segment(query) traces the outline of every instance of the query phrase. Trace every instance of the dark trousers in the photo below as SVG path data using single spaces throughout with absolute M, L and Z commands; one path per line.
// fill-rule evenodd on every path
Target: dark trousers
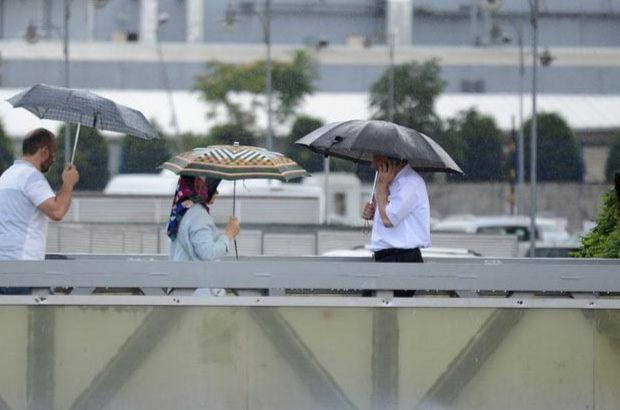
M 374 258 L 375 262 L 419 263 L 423 263 L 423 259 L 419 248 L 409 249 L 400 249 L 392 248 L 378 251 L 374 253 Z M 416 290 L 394 290 L 394 297 L 412 297 Z M 371 296 L 366 294 L 366 293 L 370 291 L 364 291 L 363 296 Z
M 392 248 L 378 251 L 374 253 L 374 258 L 375 262 L 400 262 L 419 263 L 423 263 L 423 259 L 419 248 L 411 249 L 400 249 Z

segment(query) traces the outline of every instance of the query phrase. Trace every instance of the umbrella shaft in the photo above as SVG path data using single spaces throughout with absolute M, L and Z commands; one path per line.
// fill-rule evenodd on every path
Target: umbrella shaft
M 78 141 L 79 137 L 80 128 L 81 124 L 79 123 L 78 122 L 77 127 L 76 134 L 74 143 L 73 150 L 70 163 L 72 166 L 74 163 L 75 155 Z
M 374 180 L 372 190 L 370 195 L 369 202 L 372 202 L 373 197 L 376 189 L 377 180 L 378 176 L 378 172 L 375 172 Z
M 233 216 L 236 216 L 236 181 L 237 180 L 233 181 Z

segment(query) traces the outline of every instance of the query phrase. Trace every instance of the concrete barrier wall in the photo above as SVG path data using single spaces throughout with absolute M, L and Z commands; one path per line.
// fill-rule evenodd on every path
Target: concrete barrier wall
M 620 312 L 616 310 L 455 308 L 274 307 L 210 306 L 16 306 L 0 306 L 0 325 L 5 336 L 0 339 L 0 402 L 2 408 L 91 409 L 171 408 L 194 409 L 478 409 L 616 409 L 620 399 L 618 384 L 620 377 Z

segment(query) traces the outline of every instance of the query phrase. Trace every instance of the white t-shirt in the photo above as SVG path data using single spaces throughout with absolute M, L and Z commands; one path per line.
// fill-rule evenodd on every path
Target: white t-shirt
M 0 260 L 43 260 L 45 256 L 47 233 L 48 217 L 37 208 L 41 203 L 55 195 L 44 175 L 28 161 L 16 160 L 0 177 Z
M 405 166 L 396 176 L 389 187 L 388 203 L 386 207 L 386 214 L 393 226 L 389 228 L 384 225 L 377 205 L 375 210 L 370 249 L 374 251 L 393 248 L 402 249 L 409 249 L 430 247 L 430 208 L 426 185 L 422 177 L 409 166 Z

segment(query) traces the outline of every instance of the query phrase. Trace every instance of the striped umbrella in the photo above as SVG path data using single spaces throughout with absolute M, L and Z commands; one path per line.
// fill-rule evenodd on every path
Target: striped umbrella
M 203 148 L 196 148 L 191 151 L 179 154 L 164 163 L 162 167 L 181 175 L 203 176 L 228 180 L 253 179 L 277 179 L 285 182 L 296 178 L 307 176 L 307 172 L 293 160 L 279 153 L 270 151 L 260 147 L 235 145 L 216 145 Z
M 203 148 L 196 148 L 191 151 L 179 154 L 162 164 L 162 167 L 181 175 L 201 176 L 234 181 L 233 190 L 233 217 L 236 212 L 236 181 L 244 179 L 274 179 L 285 181 L 310 175 L 300 166 L 296 162 L 280 153 L 270 151 L 263 148 L 251 146 L 243 146 L 235 143 L 231 145 L 216 145 Z M 235 239 L 235 254 L 238 259 L 237 243 Z

